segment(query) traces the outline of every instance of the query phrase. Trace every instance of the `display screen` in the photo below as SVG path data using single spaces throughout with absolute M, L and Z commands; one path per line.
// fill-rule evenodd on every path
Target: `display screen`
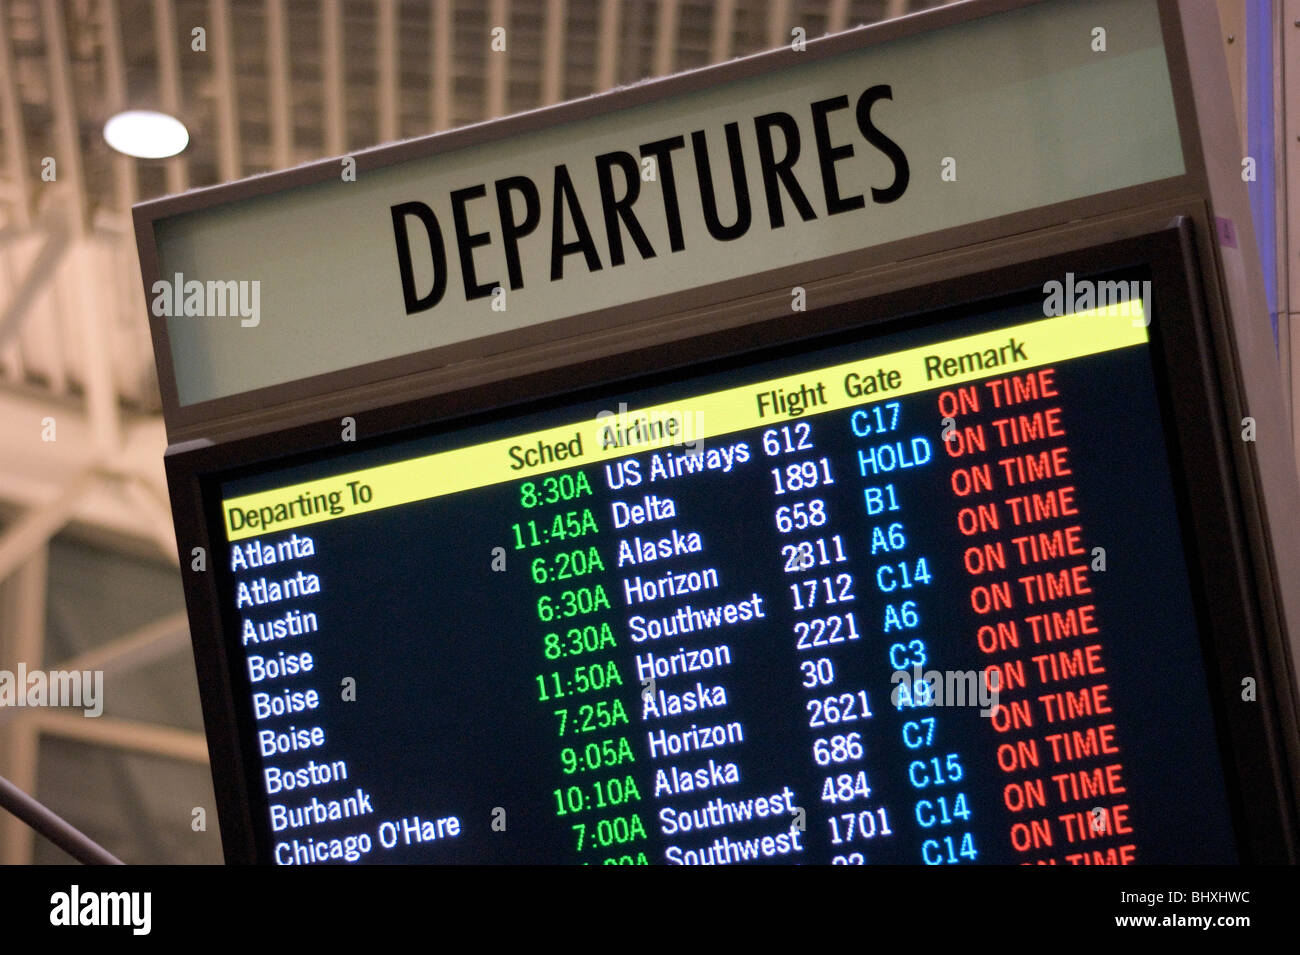
M 1056 863 L 1233 863 L 1238 859 L 1208 691 L 1201 636 L 1152 355 L 1149 299 L 1102 307 L 1079 295 L 1073 277 L 1056 304 L 1040 293 L 785 349 L 577 395 L 364 448 L 348 440 L 287 465 L 228 473 L 212 484 L 211 514 L 221 522 L 218 587 L 259 860 L 276 863 Z

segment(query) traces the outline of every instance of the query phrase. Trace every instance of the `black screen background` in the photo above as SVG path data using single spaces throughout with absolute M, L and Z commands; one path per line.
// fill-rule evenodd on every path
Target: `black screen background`
M 367 825 L 337 823 L 338 833 L 372 829 L 380 817 L 459 815 L 466 831 L 458 840 L 370 855 L 370 861 L 575 862 L 567 820 L 556 819 L 551 789 L 569 782 L 557 772 L 558 741 L 547 707 L 536 702 L 535 674 L 553 669 L 542 656 L 528 552 L 511 551 L 508 526 L 521 518 L 517 482 L 300 528 L 316 540 L 317 556 L 296 565 L 321 573 L 326 591 L 311 601 L 323 628 L 293 649 L 313 649 L 319 667 L 311 680 L 288 681 L 321 689 L 329 744 L 316 759 L 347 757 L 352 782 L 369 788 L 378 813 Z M 1230 862 L 1236 859 L 1218 757 L 1151 356 L 1142 345 L 1055 365 L 1086 545 L 1106 547 L 1109 570 L 1093 578 L 1127 791 L 1141 862 Z M 710 438 L 707 448 L 747 439 L 752 453 L 743 482 L 767 493 L 738 494 L 738 475 L 704 474 L 671 484 L 680 528 L 700 530 L 707 547 L 690 566 L 715 565 L 723 578 L 717 601 L 763 593 L 772 612 L 766 623 L 703 635 L 690 646 L 729 642 L 737 662 L 717 679 L 728 686 L 729 704 L 716 721 L 743 717 L 742 785 L 668 802 L 683 805 L 794 788 L 820 825 L 820 771 L 808 758 L 809 730 L 794 719 L 803 706 L 786 589 L 772 513 L 775 504 L 756 432 Z M 226 497 L 593 417 L 602 410 L 642 406 L 1041 318 L 1039 302 L 994 310 L 975 305 L 965 317 L 647 388 L 605 389 L 601 397 L 442 434 L 318 455 L 316 460 L 230 479 L 219 490 Z M 904 397 L 900 437 L 929 436 L 937 452 L 927 471 L 899 477 L 908 536 L 933 573 L 924 628 L 938 669 L 969 669 L 986 663 L 972 640 L 978 620 L 960 601 L 937 596 L 944 586 L 967 588 L 950 495 L 934 493 L 950 463 L 939 453 L 936 391 Z M 897 836 L 867 845 L 868 862 L 918 862 L 916 842 L 925 836 L 907 811 L 919 793 L 908 784 L 897 731 L 904 718 L 888 705 L 888 670 L 881 653 L 863 655 L 841 668 L 839 683 L 869 689 L 875 714 L 866 762 L 877 804 L 889 805 Z M 995 737 L 972 710 L 940 709 L 939 752 L 961 752 L 981 863 L 1022 861 L 1008 845 Z M 859 446 L 837 413 L 812 418 L 818 450 L 838 463 L 840 482 L 826 494 L 835 531 L 862 542 L 876 523 L 861 508 L 861 480 L 846 468 Z M 659 862 L 664 843 L 698 847 L 716 832 L 662 839 L 655 832 L 651 778 L 634 677 L 623 688 L 637 760 L 629 770 L 641 785 L 649 841 L 632 846 Z M 607 582 L 624 678 L 632 677 L 634 648 L 625 639 L 626 610 L 612 563 Z M 852 546 L 860 616 L 876 619 L 885 599 L 866 585 L 876 561 Z M 231 576 L 222 569 L 221 585 L 230 658 L 244 665 Z M 601 466 L 588 466 L 604 551 L 610 551 L 608 498 Z M 509 572 L 491 572 L 491 550 L 500 545 L 509 551 Z M 346 675 L 357 682 L 357 701 L 341 702 L 335 689 Z M 488 826 L 494 806 L 507 809 L 506 833 Z M 802 861 L 828 861 L 812 839 Z M 693 766 L 726 750 L 673 761 Z M 753 831 L 776 832 L 781 826 L 753 824 Z

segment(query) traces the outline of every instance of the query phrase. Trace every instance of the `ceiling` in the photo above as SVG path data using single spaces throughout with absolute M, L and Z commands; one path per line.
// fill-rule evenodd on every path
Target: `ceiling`
M 797 26 L 809 38 L 939 4 L 941 0 L 162 0 L 0 0 L 0 512 L 0 516 L 45 516 L 22 541 L 43 541 L 43 530 L 69 523 L 175 555 L 161 465 L 165 442 L 146 311 L 129 215 L 133 203 L 545 105 L 787 44 Z M 104 121 L 123 108 L 154 108 L 179 116 L 190 130 L 191 144 L 178 158 L 137 161 L 112 152 L 101 137 Z M 0 538 L 0 581 L 22 560 L 23 550 Z M 505 54 L 489 51 L 495 26 L 505 27 Z M 47 418 L 57 423 L 57 440 L 49 440 Z

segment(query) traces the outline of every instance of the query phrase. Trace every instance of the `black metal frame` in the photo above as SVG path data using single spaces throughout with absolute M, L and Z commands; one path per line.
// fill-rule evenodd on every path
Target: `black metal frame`
M 346 446 L 351 450 L 531 411 L 542 405 L 573 402 L 616 384 L 620 389 L 662 383 L 852 336 L 867 339 L 888 329 L 941 322 L 945 314 L 969 313 L 973 303 L 1032 287 L 1066 271 L 1092 275 L 1144 264 L 1151 269 L 1156 314 L 1151 329 L 1155 372 L 1170 440 L 1170 460 L 1202 627 L 1204 656 L 1241 856 L 1251 862 L 1294 862 L 1297 857 L 1297 768 L 1285 741 L 1296 738 L 1296 702 L 1284 634 L 1271 624 L 1264 608 L 1281 583 L 1252 553 L 1248 516 L 1229 441 L 1236 429 L 1226 417 L 1237 385 L 1222 373 L 1232 360 L 1216 346 L 1213 324 L 1217 321 L 1198 279 L 1205 267 L 1196 249 L 1193 218 L 1148 217 L 1116 241 L 1113 223 L 1078 232 L 1051 255 L 863 298 L 800 315 L 797 324 L 774 312 L 742 327 L 704 333 L 675 343 L 670 353 L 658 346 L 626 352 L 615 361 L 588 360 L 512 379 L 410 400 L 356 415 L 361 442 Z M 166 465 L 176 526 L 226 860 L 243 864 L 270 858 L 255 818 L 266 819 L 256 775 L 251 715 L 233 691 L 242 672 L 221 631 L 221 600 L 214 573 L 190 570 L 190 547 L 204 547 L 210 564 L 225 555 L 217 483 L 233 475 L 341 453 L 336 417 L 315 423 L 214 445 L 199 443 L 169 449 Z M 1257 678 L 1258 700 L 1241 701 L 1242 677 Z

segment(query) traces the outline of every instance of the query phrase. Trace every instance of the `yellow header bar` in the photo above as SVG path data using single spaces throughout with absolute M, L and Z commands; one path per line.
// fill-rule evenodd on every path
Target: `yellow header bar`
M 227 537 L 233 541 L 626 456 L 663 447 L 699 447 L 696 441 L 817 415 L 1144 343 L 1149 340 L 1140 300 L 988 332 L 691 397 L 672 403 L 633 410 L 623 409 L 566 425 L 350 472 L 222 501 Z

